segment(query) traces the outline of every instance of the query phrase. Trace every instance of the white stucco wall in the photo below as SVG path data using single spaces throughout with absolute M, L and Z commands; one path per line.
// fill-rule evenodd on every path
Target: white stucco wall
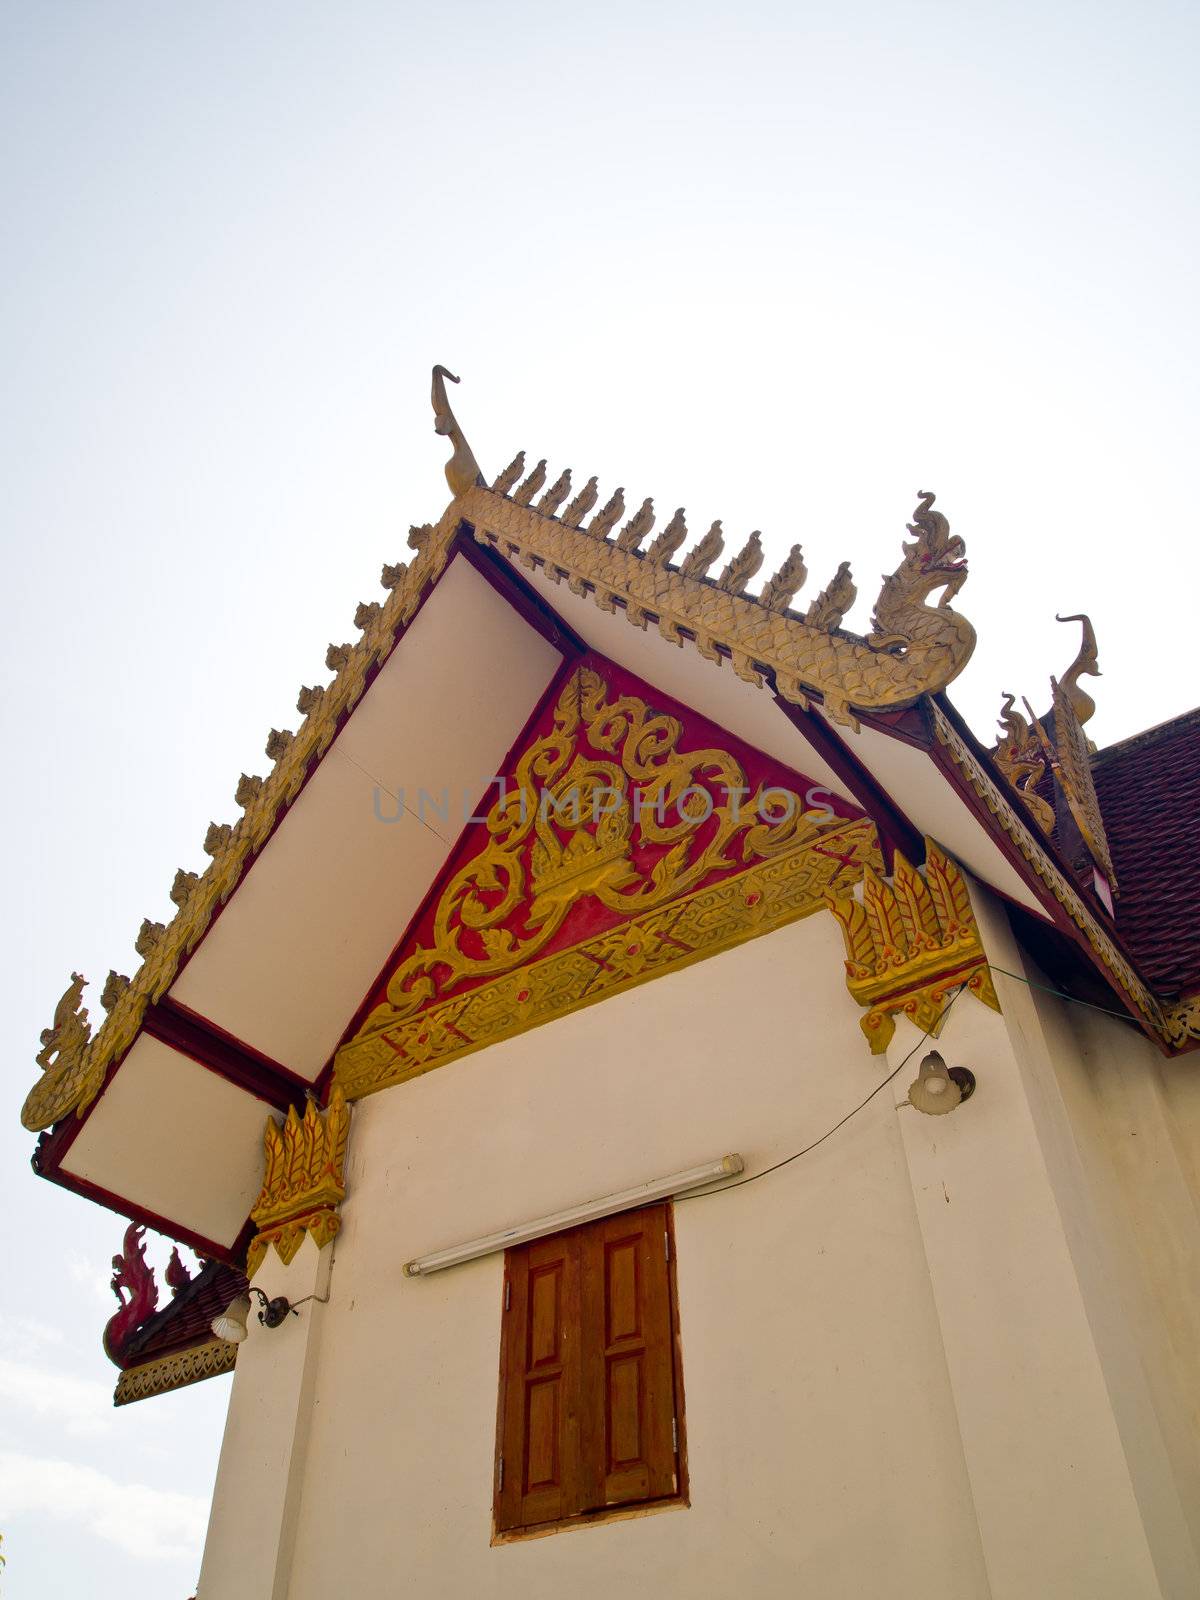
M 741 1190 L 677 1205 L 678 1274 L 692 1506 L 495 1548 L 490 1545 L 502 1258 L 497 1256 L 420 1282 L 401 1278 L 401 1263 L 417 1254 L 737 1149 L 758 1168 L 819 1136 L 884 1075 L 859 1034 L 859 1010 L 844 990 L 840 935 L 822 915 L 363 1101 L 355 1111 L 344 1222 L 335 1257 L 290 1594 L 293 1600 L 326 1600 L 350 1575 L 362 1592 L 432 1596 L 693 1595 L 732 1585 L 757 1595 L 976 1597 L 988 1592 L 896 1114 L 886 1094 L 814 1154 Z
M 1199 1591 L 1200 1462 L 1196 1425 L 1200 1303 L 1196 1196 L 1200 1106 L 1187 1063 L 1164 1064 L 1132 1031 L 998 977 L 1003 1017 L 964 995 L 951 1013 L 938 1048 L 979 1076 L 976 1098 L 948 1118 L 925 1118 L 903 1103 L 923 1041 L 902 1021 L 885 1062 L 868 1054 L 844 983 L 840 934 L 820 915 L 362 1101 L 354 1111 L 342 1232 L 334 1246 L 329 1299 L 273 1333 L 254 1328 L 237 1372 L 199 1600 L 320 1600 L 346 1590 L 434 1598 L 689 1597 L 725 1588 L 757 1596 L 938 1600 L 1186 1600 Z M 498 1255 L 415 1282 L 400 1273 L 409 1258 L 738 1149 L 753 1173 L 820 1137 L 898 1065 L 897 1078 L 819 1149 L 743 1188 L 677 1203 L 676 1232 L 691 1507 L 492 1547 L 490 1540 L 503 1268 Z M 1040 980 L 1017 947 L 1000 904 L 979 885 L 971 886 L 985 946 L 997 965 Z M 270 1292 L 307 1293 L 319 1266 L 304 1251 L 291 1268 L 263 1267 Z M 250 1527 L 261 1559 L 245 1559 Z

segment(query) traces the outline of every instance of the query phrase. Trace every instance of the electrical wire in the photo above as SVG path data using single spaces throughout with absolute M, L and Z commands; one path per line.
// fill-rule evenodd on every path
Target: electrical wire
M 767 1176 L 816 1149 L 863 1109 L 884 1088 L 895 1079 L 921 1047 L 931 1038 L 965 988 L 965 983 L 956 990 L 933 1023 L 891 1073 L 877 1084 L 864 1099 L 817 1139 L 802 1149 L 768 1166 L 733 1183 L 676 1198 L 673 1203 L 678 1206 L 703 1198 L 725 1193 Z
M 1040 984 L 1021 976 L 995 966 L 989 963 L 989 967 L 991 971 L 1018 981 L 1033 989 L 1038 989 L 1069 1003 L 1097 1011 L 1103 1014 L 1115 1017 L 1126 1022 L 1135 1021 L 1130 1012 L 1120 1012 L 1091 1003 L 1044 984 Z

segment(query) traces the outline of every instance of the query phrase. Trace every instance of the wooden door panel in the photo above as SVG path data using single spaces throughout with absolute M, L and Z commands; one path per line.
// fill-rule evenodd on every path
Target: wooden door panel
M 679 1487 L 675 1437 L 676 1395 L 666 1205 L 661 1204 L 595 1222 L 510 1251 L 506 1259 L 506 1305 L 502 1341 L 500 1421 L 495 1520 L 500 1531 L 562 1521 L 589 1511 L 670 1497 Z
M 583 1231 L 581 1253 L 584 1334 L 582 1370 L 583 1396 L 582 1418 L 585 1510 L 672 1495 L 677 1485 L 672 1424 L 675 1412 L 665 1206 L 660 1205 L 603 1220 Z
M 579 1499 L 578 1395 L 579 1391 L 579 1246 L 577 1234 L 569 1232 L 509 1254 L 503 1342 L 501 1435 L 498 1465 L 497 1525 L 512 1528 L 559 1520 L 574 1513 Z

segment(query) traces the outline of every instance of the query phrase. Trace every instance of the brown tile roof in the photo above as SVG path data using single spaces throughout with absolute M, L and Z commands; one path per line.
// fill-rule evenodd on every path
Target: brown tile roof
M 132 1365 L 187 1348 L 212 1338 L 211 1322 L 239 1296 L 246 1293 L 247 1281 L 243 1273 L 221 1262 L 209 1261 L 179 1292 L 135 1331 L 121 1352 L 122 1365 Z
M 1120 889 L 1115 923 L 1148 982 L 1166 996 L 1200 990 L 1200 708 L 1102 750 L 1093 759 L 1093 773 Z

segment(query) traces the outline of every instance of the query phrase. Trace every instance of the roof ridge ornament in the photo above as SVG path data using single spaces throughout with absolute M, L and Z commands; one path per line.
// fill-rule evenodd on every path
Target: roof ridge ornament
M 448 437 L 454 445 L 454 452 L 444 468 L 447 482 L 456 500 L 473 487 L 486 485 L 474 455 L 450 406 L 445 389 L 445 379 L 457 385 L 461 379 L 439 363 L 432 368 L 432 402 L 435 418 L 435 433 Z
M 1098 677 L 1102 675 L 1098 665 L 1098 647 L 1093 625 L 1088 614 L 1060 615 L 1056 613 L 1056 622 L 1079 621 L 1082 625 L 1082 637 L 1079 652 L 1061 680 L 1050 679 L 1055 693 L 1060 689 L 1069 700 L 1080 725 L 1087 723 L 1096 712 L 1095 700 L 1079 686 L 1078 679 L 1083 675 Z

